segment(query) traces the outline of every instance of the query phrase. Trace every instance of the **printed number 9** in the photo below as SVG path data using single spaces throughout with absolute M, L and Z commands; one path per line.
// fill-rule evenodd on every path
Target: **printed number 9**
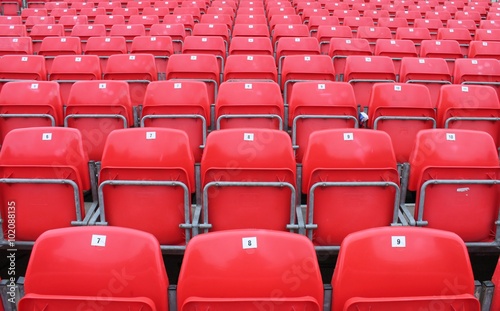
M 399 239 L 397 239 L 396 242 L 397 245 L 400 245 L 401 244 L 401 240 Z

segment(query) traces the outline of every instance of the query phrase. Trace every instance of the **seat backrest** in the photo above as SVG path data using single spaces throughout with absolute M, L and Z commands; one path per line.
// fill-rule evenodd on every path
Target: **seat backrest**
M 200 235 L 196 237 L 188 244 L 181 269 L 177 290 L 177 301 L 180 310 L 210 309 L 215 308 L 219 310 L 250 309 L 295 310 L 323 310 L 323 286 L 314 248 L 311 242 L 303 236 L 289 233 L 265 230 L 233 230 Z M 204 281 L 217 282 L 219 286 L 211 287 L 204 286 Z M 279 298 L 275 295 L 279 288 Z
M 62 54 L 70 55 L 77 54 L 77 55 L 82 53 L 81 45 L 79 37 L 45 37 L 42 41 L 38 55 L 51 56 L 64 55 Z
M 426 298 L 431 300 L 426 307 L 442 304 L 441 298 L 459 298 L 454 295 L 464 295 L 469 299 L 474 299 L 474 279 L 468 253 L 463 241 L 456 234 L 435 229 L 408 227 L 384 227 L 365 230 L 349 235 L 342 243 L 332 281 L 333 292 L 332 297 L 332 311 L 346 310 L 353 299 L 368 300 L 378 298 L 383 298 L 389 301 L 403 299 L 407 301 L 400 308 L 415 310 L 416 303 L 412 299 Z M 474 308 L 466 310 L 479 310 L 477 299 Z
M 56 80 L 101 80 L 101 70 L 98 56 L 94 55 L 80 55 L 76 56 L 72 55 L 59 55 L 54 58 L 49 74 L 49 80 L 53 81 Z
M 110 36 L 122 36 L 126 38 L 126 40 L 133 40 L 134 37 L 139 36 L 145 36 L 146 32 L 144 25 L 140 24 L 115 24 L 111 26 L 110 32 Z
M 438 57 L 447 59 L 451 59 L 462 58 L 463 56 L 459 43 L 455 40 L 424 40 L 421 42 L 420 53 L 420 57 Z
M 374 55 L 384 56 L 388 56 L 392 58 L 413 57 L 418 57 L 417 52 L 414 43 L 410 40 L 401 40 L 385 39 L 377 40 L 375 47 Z
M 153 54 L 134 54 L 130 55 L 126 54 L 116 54 L 109 57 L 106 68 L 103 71 L 103 78 L 109 80 L 128 80 L 131 82 L 138 80 L 157 81 L 157 76 L 156 67 Z
M 156 56 L 169 56 L 174 53 L 173 49 L 173 45 L 172 38 L 167 36 L 137 36 L 133 38 L 133 39 L 130 51 L 131 54 L 144 53 L 148 53 L 152 54 Z M 163 68 L 164 71 L 166 68 Z
M 277 82 L 277 77 L 278 75 L 274 58 L 270 55 L 231 55 L 227 58 L 224 70 L 224 81 L 235 80 L 269 80 Z
M 282 69 L 282 78 L 281 85 L 283 90 L 287 81 L 300 80 L 324 80 L 335 81 L 335 72 L 330 58 L 325 55 L 291 55 L 284 58 Z
M 4 80 L 38 80 L 43 81 L 47 79 L 47 74 L 45 64 L 45 60 L 43 56 L 33 55 L 5 55 L 0 58 L 0 79 Z
M 477 41 L 500 41 L 500 29 L 477 29 L 475 33 L 474 39 Z
M 0 36 L 5 37 L 25 37 L 27 36 L 26 27 L 25 25 L 13 24 L 0 24 Z
M 115 54 L 126 54 L 127 50 L 126 39 L 120 36 L 110 37 L 96 37 L 92 36 L 88 38 L 85 48 L 84 54 L 91 55 L 105 56 L 109 56 Z
M 15 54 L 18 55 L 33 55 L 33 46 L 32 41 L 30 37 L 0 37 L 0 56 L 7 55 L 11 55 Z
M 269 38 L 270 36 L 269 29 L 266 24 L 235 24 L 233 28 L 233 32 L 232 33 L 233 39 L 237 37 L 265 37 Z
M 469 52 L 468 58 L 489 58 L 500 59 L 500 42 L 492 41 L 470 41 Z
M 147 306 L 153 310 L 168 310 L 168 302 L 167 291 L 169 282 L 165 269 L 158 241 L 150 234 L 136 230 L 111 226 L 109 227 L 79 227 L 49 231 L 42 235 L 35 245 L 27 268 L 25 283 L 25 289 L 26 295 L 20 305 L 20 310 L 30 310 L 41 305 L 50 308 L 51 303 L 44 302 L 43 298 L 54 299 L 55 306 L 62 300 L 75 300 L 75 302 L 66 306 L 69 310 L 80 307 L 89 308 L 108 308 L 113 309 L 112 305 L 121 303 L 139 303 Z M 53 276 L 52 282 L 47 282 L 46 277 L 47 272 Z
M 71 36 L 74 37 L 80 37 L 81 41 L 87 41 L 89 37 L 102 37 L 106 36 L 106 30 L 104 25 L 96 24 L 98 25 L 86 25 L 78 24 L 74 26 L 71 32 Z
M 244 55 L 268 55 L 273 56 L 273 52 L 274 50 L 271 41 L 268 37 L 246 37 L 243 36 L 239 37 L 234 37 L 232 38 L 229 50 L 229 55 L 243 54 Z
M 491 83 L 493 85 L 500 81 L 500 64 L 498 60 L 490 58 L 479 58 L 477 59 L 457 59 L 455 63 L 455 67 L 453 75 L 455 85 L 456 84 L 461 84 L 466 83 L 468 84 L 476 82 L 478 85 L 482 82 Z
M 424 58 L 404 57 L 401 63 L 400 76 L 400 82 L 408 82 L 412 80 L 418 80 L 423 81 L 427 80 L 434 81 L 451 82 L 451 75 L 449 71 L 449 68 L 445 60 L 441 58 Z

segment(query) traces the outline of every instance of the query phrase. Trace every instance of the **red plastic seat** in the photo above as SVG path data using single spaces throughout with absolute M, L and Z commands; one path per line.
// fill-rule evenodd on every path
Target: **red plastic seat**
M 110 33 L 111 27 L 116 24 L 125 24 L 125 17 L 122 15 L 99 15 L 95 16 L 93 24 L 101 24 L 105 26 L 108 36 Z
M 315 81 L 297 83 L 294 87 L 289 100 L 289 115 L 288 123 L 292 131 L 292 142 L 296 151 L 296 161 L 301 164 L 311 134 L 316 131 L 321 130 L 339 128 L 352 128 L 357 127 L 357 107 L 354 92 L 351 85 L 345 82 Z
M 396 34 L 395 39 L 404 40 L 410 40 L 414 42 L 418 53 L 420 52 L 420 45 L 423 40 L 431 40 L 431 35 L 429 29 L 425 28 L 398 28 L 396 32 Z
M 362 26 L 360 26 L 357 31 L 357 38 L 367 39 L 369 42 L 371 48 L 372 54 L 375 50 L 375 46 L 378 40 L 389 39 L 393 38 L 390 29 L 387 27 Z
M 397 170 L 397 165 L 390 138 L 386 133 L 364 129 L 335 129 L 313 132 L 310 136 L 303 160 L 303 175 L 302 192 L 308 196 L 307 214 L 308 236 L 318 246 L 334 246 L 338 249 L 340 244 L 348 234 L 361 230 L 369 228 L 389 225 L 397 222 L 397 215 L 399 200 L 399 176 Z
M 469 44 L 472 39 L 470 32 L 466 29 L 462 28 L 439 28 L 437 35 L 437 40 L 454 40 L 458 42 L 461 49 L 461 52 L 464 57 L 468 55 Z
M 372 55 L 371 49 L 368 40 L 355 38 L 351 39 L 337 38 L 332 38 L 330 41 L 329 53 L 327 54 L 332 58 L 336 76 L 338 81 L 343 81 L 343 76 L 344 76 L 346 60 L 349 55 L 364 55 L 368 56 Z
M 0 36 L 3 37 L 26 37 L 27 35 L 26 29 L 25 25 L 11 24 L 0 24 Z
M 202 209 L 196 211 L 193 224 L 195 232 L 198 227 L 204 231 L 215 231 L 246 228 L 279 230 L 283 232 L 295 227 L 295 204 L 296 200 L 295 193 L 296 167 L 290 136 L 284 131 L 265 129 L 228 129 L 211 132 L 208 136 L 201 163 L 201 185 L 203 190 Z
M 443 28 L 443 22 L 439 19 L 433 18 L 435 19 L 416 19 L 414 22 L 414 27 L 417 28 L 428 28 L 431 36 L 431 39 L 436 39 L 438 29 Z
M 155 24 L 151 26 L 149 34 L 151 36 L 170 36 L 173 44 L 173 49 L 174 53 L 182 53 L 182 47 L 185 37 L 185 30 L 184 25 L 180 24 Z
M 63 106 L 59 92 L 59 87 L 55 82 L 37 81 L 18 81 L 16 82 L 10 82 L 5 85 L 0 93 L 0 113 L 2 116 L 2 121 L 0 124 L 0 143 L 1 145 L 6 135 L 14 129 L 31 127 L 52 126 L 61 126 L 63 122 L 62 114 L 63 110 Z
M 217 59 L 218 64 L 220 73 L 223 73 L 225 64 L 226 56 L 226 45 L 224 40 L 222 37 L 214 36 L 205 37 L 199 36 L 189 36 L 185 38 L 182 53 L 185 54 L 205 54 L 214 55 Z
M 431 97 L 432 103 L 436 104 L 440 89 L 442 85 L 448 84 L 452 84 L 452 77 L 447 64 L 445 60 L 441 58 L 420 58 L 406 57 L 402 59 L 400 71 L 399 81 L 403 83 L 412 83 L 423 84 L 429 89 Z
M 49 37 L 61 37 L 65 35 L 64 25 L 54 24 L 34 24 L 29 32 L 29 35 L 33 43 L 33 53 L 36 54 L 39 52 L 41 44 L 44 38 Z
M 18 15 L 14 16 L 8 16 L 4 15 L 0 17 L 0 24 L 5 25 L 20 25 L 24 22 L 22 22 L 22 17 Z
M 381 39 L 376 42 L 375 46 L 374 55 L 381 56 L 387 56 L 391 58 L 393 62 L 395 69 L 396 73 L 400 73 L 401 61 L 403 57 L 417 57 L 417 51 L 414 44 L 411 40 L 395 40 Z
M 139 8 L 135 7 L 132 8 L 116 7 L 114 8 L 113 9 L 111 15 L 120 15 L 124 16 L 125 20 L 125 22 L 128 22 L 130 18 L 130 16 L 139 14 Z
M 184 245 L 189 241 L 191 233 L 190 225 L 191 221 L 191 194 L 195 190 L 194 175 L 194 158 L 189 146 L 189 138 L 184 131 L 162 128 L 133 128 L 113 131 L 107 138 L 103 153 L 99 177 L 100 217 L 100 222 L 112 226 L 126 227 L 143 231 L 153 234 L 158 240 L 160 244 L 166 247 Z M 187 227 L 179 226 L 183 224 Z
M 82 8 L 80 11 L 80 15 L 84 15 L 87 16 L 89 23 L 94 23 L 97 16 L 102 15 L 106 15 L 106 8 L 102 7 L 97 7 L 89 8 L 91 7 L 87 8 Z
M 256 128 L 283 129 L 284 117 L 284 106 L 280 88 L 276 82 L 258 81 L 239 81 L 237 82 L 224 82 L 220 86 L 215 108 L 216 129 L 241 128 Z
M 52 25 L 56 24 L 55 19 L 53 16 L 47 16 L 31 15 L 26 18 L 25 24 L 28 31 L 29 31 L 36 25 Z
M 454 69 L 455 60 L 459 58 L 463 58 L 462 51 L 458 42 L 454 40 L 424 40 L 421 42 L 420 53 L 420 57 L 425 58 L 441 58 L 445 59 L 448 65 L 450 73 L 453 73 Z
M 328 55 L 330 48 L 330 41 L 334 38 L 344 38 L 348 39 L 353 37 L 353 34 L 351 28 L 347 26 L 319 26 L 316 36 L 319 42 L 320 50 L 321 54 Z
M 150 83 L 147 88 L 142 111 L 141 124 L 142 127 L 168 128 L 182 130 L 188 134 L 190 147 L 197 164 L 201 161 L 202 152 L 206 142 L 207 130 L 211 125 L 211 119 L 209 99 L 206 85 L 202 82 L 198 81 L 187 81 L 158 81 Z
M 298 15 L 274 15 L 269 21 L 269 26 L 271 33 L 271 35 L 273 31 L 277 24 L 289 25 L 302 25 L 302 20 L 300 16 Z
M 429 10 L 425 12 L 425 18 L 428 19 L 438 19 L 442 21 L 443 25 L 447 22 L 447 21 L 452 19 L 452 15 L 451 12 L 447 11 L 437 11 Z M 458 12 L 459 11 L 455 12 L 454 17 L 455 19 L 459 20 L 462 18 L 457 18 L 457 14 Z
M 116 1 L 110 0 L 112 1 L 100 1 L 98 2 L 96 7 L 99 8 L 103 9 L 105 10 L 105 14 L 111 14 L 114 8 L 122 7 L 121 3 L 120 1 Z
M 231 41 L 229 51 L 229 55 L 268 55 L 273 56 L 273 47 L 271 41 L 268 37 L 234 37 Z
M 500 171 L 498 159 L 498 151 L 492 137 L 487 133 L 479 131 L 452 129 L 421 130 L 418 134 L 415 146 L 410 157 L 410 171 L 408 189 L 416 192 L 417 198 L 415 205 L 415 219 L 418 226 L 423 226 L 450 231 L 456 233 L 466 242 L 491 242 L 495 240 L 500 202 L 498 183 Z M 454 215 L 453 219 L 449 218 L 450 212 Z
M 25 294 L 19 305 L 20 310 L 31 310 L 43 307 L 61 310 L 68 310 L 80 308 L 105 308 L 109 310 L 129 309 L 134 310 L 168 310 L 167 292 L 169 283 L 158 242 L 151 234 L 126 228 L 114 227 L 100 227 L 92 226 L 54 230 L 43 234 L 35 244 L 27 269 L 25 283 Z M 49 273 L 53 276 L 50 282 L 46 281 L 45 273 Z M 66 255 L 60 257 L 60 251 Z
M 500 147 L 500 103 L 495 89 L 489 86 L 481 85 L 448 85 L 442 87 L 438 101 L 437 109 L 438 115 L 438 127 L 442 128 L 479 130 L 487 132 L 492 136 L 497 147 Z
M 482 19 L 480 12 L 474 11 L 457 11 L 455 14 L 455 19 L 458 20 L 473 20 L 476 24 L 480 24 L 479 23 Z
M 495 88 L 500 97 L 500 64 L 497 59 L 478 58 L 480 59 L 461 59 L 457 60 L 454 73 L 453 75 L 455 84 L 472 84 L 489 85 Z
M 345 68 L 344 81 L 352 85 L 355 93 L 357 105 L 360 105 L 361 109 L 365 109 L 368 105 L 373 84 L 385 82 L 385 83 L 396 82 L 396 74 L 394 65 L 390 57 L 386 56 L 365 56 L 351 55 L 347 57 Z
M 7 55 L 29 55 L 33 54 L 33 49 L 32 40 L 28 37 L 0 37 L 0 56 Z
M 415 19 L 421 19 L 425 13 L 423 15 L 421 11 L 415 10 L 411 10 L 413 11 L 407 10 L 397 10 L 395 13 L 395 18 L 403 18 L 407 20 L 409 27 L 413 27 Z M 437 17 L 429 16 L 431 17 L 424 16 L 427 18 L 435 18 Z
M 468 58 L 484 58 L 495 59 L 500 60 L 500 42 L 492 41 L 472 41 L 470 42 Z
M 101 159 L 106 139 L 110 132 L 116 129 L 128 128 L 133 125 L 133 115 L 129 87 L 126 81 L 93 80 L 95 81 L 78 81 L 72 85 L 66 106 L 64 123 L 66 127 L 75 128 L 81 132 L 85 150 L 88 152 L 90 160 L 98 161 Z
M 467 250 L 462 240 L 455 234 L 439 230 L 408 227 L 391 227 L 364 230 L 348 236 L 342 243 L 332 279 L 332 311 L 370 310 L 374 311 L 391 310 L 419 310 L 428 309 L 438 305 L 445 310 L 460 310 L 480 311 L 479 301 L 474 297 L 474 278 Z M 413 269 L 418 262 L 419 269 Z M 453 279 L 453 287 L 449 282 Z
M 377 25 L 381 27 L 388 27 L 391 31 L 392 34 L 395 35 L 398 28 L 404 28 L 409 27 L 409 25 L 407 19 L 402 17 L 397 18 L 395 17 L 388 17 L 390 18 L 384 17 L 380 17 L 378 21 Z
M 368 127 L 388 133 L 391 138 L 392 144 L 398 163 L 403 163 L 408 162 L 409 157 L 415 142 L 416 136 L 419 131 L 425 129 L 431 129 L 436 127 L 436 120 L 435 103 L 431 102 L 431 97 L 429 91 L 425 86 L 417 84 L 404 84 L 400 83 L 390 84 L 374 84 L 371 94 L 368 107 L 369 116 Z
M 89 55 L 95 55 L 99 56 L 101 64 L 101 68 L 105 70 L 108 59 L 111 55 L 120 54 L 127 54 L 127 48 L 126 39 L 123 37 L 89 37 L 82 54 Z
M 201 18 L 200 23 L 213 24 L 218 24 L 218 23 L 227 25 L 228 29 L 232 29 L 233 24 L 233 20 L 231 15 L 223 14 L 203 14 Z
M 180 24 L 184 25 L 185 32 L 185 36 L 188 36 L 192 34 L 192 32 L 195 23 L 192 15 L 188 14 L 175 14 L 171 15 L 165 15 L 162 23 L 167 25 Z
M 500 29 L 477 29 L 475 33 L 474 39 L 477 41 L 500 41 Z
M 72 30 L 70 36 L 75 37 L 79 37 L 81 42 L 82 50 L 83 51 L 87 50 L 86 49 L 86 44 L 89 38 L 92 37 L 105 37 L 106 35 L 106 29 L 104 25 L 75 25 Z
M 317 37 L 318 29 L 321 26 L 337 26 L 341 25 L 337 17 L 331 16 L 311 16 L 309 19 L 308 27 L 309 27 L 310 36 L 315 37 Z
M 305 237 L 295 234 L 263 230 L 233 230 L 197 236 L 187 246 L 179 277 L 177 292 L 177 299 L 179 310 L 248 310 L 252 309 L 281 311 L 286 310 L 306 310 L 317 311 L 323 309 L 323 290 L 321 276 L 313 246 Z M 204 286 L 204 282 L 217 282 L 218 286 L 212 289 Z M 289 285 L 283 286 L 284 280 L 295 280 Z M 279 287 L 279 296 L 275 295 Z M 296 267 L 293 273 L 291 267 Z
M 476 24 L 473 20 L 449 20 L 447 23 L 447 28 L 463 28 L 468 30 L 471 35 L 475 35 L 474 34 L 476 30 L 477 29 Z
M 44 232 L 52 229 L 69 227 L 74 220 L 81 225 L 85 215 L 83 196 L 83 191 L 90 189 L 88 165 L 88 157 L 84 150 L 80 133 L 73 129 L 58 127 L 36 127 L 11 130 L 5 137 L 0 154 L 0 168 L 2 179 L 0 191 L 9 204 L 4 204 L 1 211 L 4 219 L 10 219 L 8 215 L 15 211 L 15 241 L 34 241 Z M 4 237 L 8 232 L 8 222 L 4 221 L 3 225 Z M 44 281 L 45 287 L 49 284 Z
M 350 27 L 353 33 L 353 34 L 357 34 L 358 28 L 363 26 L 368 27 L 374 27 L 375 25 L 373 19 L 369 17 L 347 16 L 346 16 L 343 21 L 342 25 Z
M 48 16 L 48 13 L 47 9 L 43 8 L 31 8 L 27 7 L 22 10 L 20 15 L 22 20 L 22 23 L 26 22 L 26 19 L 30 16 Z
M 270 55 L 230 55 L 227 59 L 224 74 L 224 81 L 245 80 L 262 80 L 278 82 L 278 75 L 274 58 Z
M 233 40 L 238 37 L 265 37 L 269 38 L 270 37 L 269 28 L 264 24 L 235 24 L 233 28 L 232 37 L 233 35 Z M 232 40 L 231 43 L 232 45 Z
M 235 26 L 236 25 L 240 24 L 249 25 L 267 25 L 268 18 L 263 14 L 244 14 L 239 12 L 236 17 L 234 21 Z M 270 15 L 269 19 L 273 18 Z
M 112 25 L 109 34 L 112 37 L 117 36 L 124 37 L 126 41 L 127 45 L 127 50 L 130 51 L 133 39 L 138 36 L 146 36 L 146 29 L 144 25 L 140 24 L 116 24 Z
M 275 50 L 276 54 L 275 56 L 278 67 L 278 73 L 281 74 L 282 65 L 285 58 L 291 55 L 320 55 L 319 43 L 317 39 L 313 37 L 283 37 L 278 41 Z
M 66 16 L 61 16 L 59 20 L 59 24 L 63 25 L 65 31 L 65 35 L 70 36 L 70 34 L 72 30 L 75 25 L 87 25 L 88 23 L 88 17 L 85 15 L 64 15 Z
M 18 80 L 28 80 L 43 81 L 47 80 L 47 73 L 43 56 L 33 55 L 5 55 L 0 58 L 0 89 L 6 82 Z
M 45 57 L 46 67 L 47 71 L 50 72 L 53 60 L 56 56 L 61 55 L 81 55 L 82 51 L 79 37 L 47 37 L 42 40 L 38 54 Z
M 164 77 L 166 73 L 166 69 L 168 60 L 170 56 L 174 53 L 173 48 L 173 43 L 171 37 L 165 36 L 138 36 L 133 39 L 130 51 L 131 54 L 151 54 L 155 57 L 156 68 L 159 78 Z
M 226 51 L 229 45 L 230 39 L 230 29 L 224 24 L 203 24 L 197 23 L 199 24 L 195 24 L 193 31 L 193 36 L 210 37 L 214 36 L 223 38 L 226 47 Z
M 307 26 L 302 24 L 298 25 L 290 24 L 277 24 L 274 28 L 271 33 L 271 37 L 275 52 L 277 50 L 277 46 L 281 38 L 292 37 L 309 37 L 309 31 Z
M 218 87 L 221 83 L 220 78 L 220 72 L 216 56 L 209 54 L 198 54 L 194 55 L 184 54 L 175 54 L 170 57 L 167 67 L 166 80 L 176 79 L 174 80 L 181 79 L 196 80 L 205 82 L 207 85 L 210 103 L 215 103 Z
M 199 7 L 188 7 L 184 6 L 181 4 L 181 6 L 179 7 L 174 8 L 173 13 L 175 15 L 181 14 L 193 16 L 192 17 L 195 24 L 200 22 L 201 16 L 201 11 Z M 183 2 L 185 1 L 180 2 L 183 3 L 189 3 L 189 1 Z
M 142 25 L 144 26 L 146 30 L 146 34 L 149 34 L 150 27 L 154 24 L 159 24 L 160 21 L 158 16 L 156 15 L 147 15 L 141 14 L 143 15 L 134 15 L 130 16 L 128 23 L 129 24 L 133 24 Z
M 67 103 L 71 87 L 74 83 L 80 80 L 100 80 L 102 76 L 99 58 L 94 55 L 80 55 L 76 56 L 70 55 L 59 55 L 54 58 L 52 65 L 48 73 L 48 80 L 58 82 L 60 86 L 60 91 L 63 104 Z

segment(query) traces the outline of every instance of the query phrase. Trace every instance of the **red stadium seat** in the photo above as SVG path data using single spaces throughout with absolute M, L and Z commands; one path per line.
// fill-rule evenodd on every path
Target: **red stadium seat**
M 492 58 L 500 60 L 500 42 L 492 41 L 491 42 L 485 41 L 479 42 L 481 41 L 472 41 L 470 42 L 468 58 Z
M 99 56 L 101 64 L 101 68 L 105 70 L 108 59 L 111 55 L 118 54 L 127 54 L 127 48 L 126 39 L 123 37 L 89 37 L 82 54 L 89 55 L 95 55 Z
M 232 33 L 233 39 L 234 39 L 238 37 L 265 37 L 269 38 L 270 36 L 269 28 L 264 24 L 235 24 Z
M 468 55 L 469 44 L 472 39 L 470 32 L 466 29 L 462 28 L 439 28 L 437 35 L 437 40 L 455 40 L 458 42 L 461 49 L 461 52 L 464 57 Z
M 214 55 L 217 59 L 218 64 L 220 73 L 223 73 L 225 64 L 226 54 L 226 46 L 223 38 L 214 36 L 205 37 L 197 36 L 189 36 L 185 38 L 182 53 L 185 54 L 205 54 Z
M 224 81 L 247 80 L 261 80 L 278 82 L 278 74 L 274 58 L 270 55 L 230 55 L 227 59 L 224 74 Z
M 330 42 L 329 52 L 329 56 L 332 58 L 336 76 L 338 81 L 343 81 L 346 60 L 349 55 L 364 55 L 368 56 L 372 55 L 371 49 L 368 40 L 355 38 L 351 39 L 336 38 L 332 38 Z
M 330 41 L 334 38 L 347 38 L 345 39 L 353 38 L 353 34 L 351 28 L 347 26 L 323 26 L 318 27 L 317 35 L 316 36 L 319 42 L 320 50 L 321 54 L 328 55 L 330 48 Z
M 184 245 L 189 241 L 191 232 L 191 193 L 195 192 L 194 171 L 194 158 L 189 146 L 189 138 L 185 132 L 177 130 L 162 128 L 136 128 L 130 129 L 116 130 L 110 133 L 106 141 L 102 158 L 101 169 L 99 176 L 100 224 L 124 227 L 140 230 L 153 234 L 166 249 Z
M 184 25 L 180 24 L 155 24 L 151 26 L 149 34 L 151 36 L 170 36 L 173 44 L 173 49 L 174 53 L 182 53 L 182 47 L 184 40 L 185 36 L 185 32 Z
M 448 65 L 450 73 L 453 73 L 454 69 L 455 60 L 459 58 L 463 58 L 462 51 L 458 42 L 454 40 L 424 40 L 421 42 L 420 53 L 420 57 L 425 58 L 441 58 L 445 59 Z
M 33 54 L 33 47 L 31 38 L 27 37 L 0 37 L 0 56 L 7 55 L 29 55 Z
M 12 24 L 6 25 L 8 24 L 0 24 L 0 36 L 3 37 L 26 37 L 27 35 L 26 29 L 25 25 Z
M 425 28 L 398 28 L 396 32 L 396 34 L 395 38 L 401 40 L 410 40 L 414 42 L 418 53 L 420 52 L 420 43 L 424 40 L 431 40 L 431 35 L 429 29 Z
M 379 39 L 375 45 L 374 55 L 381 56 L 387 56 L 391 58 L 393 62 L 395 68 L 396 74 L 400 72 L 401 61 L 403 57 L 418 57 L 417 52 L 414 43 L 410 40 L 397 40 Z
M 81 42 L 82 50 L 83 51 L 87 50 L 86 49 L 86 44 L 89 38 L 92 37 L 105 37 L 106 35 L 106 30 L 104 25 L 75 25 L 72 30 L 70 36 L 75 37 L 79 37 Z
M 111 26 L 111 28 L 109 32 L 109 36 L 115 37 L 116 36 L 120 36 L 125 38 L 127 45 L 127 50 L 130 51 L 131 45 L 134 38 L 138 36 L 146 36 L 146 31 L 145 26 L 141 24 L 116 24 Z
M 5 55 L 0 58 L 0 89 L 6 82 L 18 80 L 26 80 L 45 81 L 47 78 L 47 73 L 43 56 L 33 55 Z
M 160 79 L 165 77 L 167 64 L 169 58 L 174 52 L 173 47 L 173 43 L 171 37 L 165 36 L 138 36 L 133 39 L 130 51 L 131 54 L 151 54 L 155 57 L 156 69 Z
M 79 37 L 47 37 L 42 40 L 38 54 L 45 57 L 46 67 L 47 71 L 50 72 L 52 63 L 54 58 L 59 55 L 81 55 L 82 53 L 80 41 Z
M 477 29 L 475 33 L 474 39 L 477 41 L 500 41 L 500 29 Z
M 469 85 L 472 84 L 489 85 L 495 88 L 500 97 L 500 63 L 495 59 L 480 58 L 478 59 L 460 59 L 456 61 L 455 70 L 453 74 L 455 84 L 465 84 Z

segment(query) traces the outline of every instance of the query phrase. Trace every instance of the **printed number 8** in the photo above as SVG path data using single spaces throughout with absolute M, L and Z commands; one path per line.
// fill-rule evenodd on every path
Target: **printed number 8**
M 249 241 L 247 242 L 248 246 L 252 246 L 252 241 L 251 240 L 247 240 Z

